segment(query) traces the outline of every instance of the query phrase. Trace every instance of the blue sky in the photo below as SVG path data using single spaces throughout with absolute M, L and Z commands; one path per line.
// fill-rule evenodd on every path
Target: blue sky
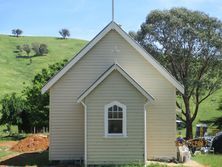
M 72 38 L 77 38 L 89 40 L 93 38 L 99 31 L 111 21 L 111 8 L 112 0 L 0 0 L 0 34 L 10 34 L 13 28 L 19 28 L 24 31 L 24 35 L 47 36 L 59 36 L 58 31 L 62 28 L 67 28 L 70 30 Z M 122 25 L 123 29 L 127 32 L 131 30 L 137 31 L 141 24 L 141 23 L 145 21 L 145 18 L 150 11 L 156 9 L 169 9 L 173 7 L 185 7 L 190 9 L 203 11 L 211 16 L 222 19 L 222 0 L 115 0 L 115 21 Z

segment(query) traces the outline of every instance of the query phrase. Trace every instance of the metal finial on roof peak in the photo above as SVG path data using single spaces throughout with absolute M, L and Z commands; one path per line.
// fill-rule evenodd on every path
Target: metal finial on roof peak
M 115 13 L 114 8 L 114 0 L 112 0 L 112 21 L 114 21 L 114 11 Z

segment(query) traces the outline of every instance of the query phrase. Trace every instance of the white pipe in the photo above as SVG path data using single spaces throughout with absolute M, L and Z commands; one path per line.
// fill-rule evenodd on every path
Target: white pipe
M 84 107 L 84 166 L 87 167 L 87 106 L 82 100 L 81 102 Z
M 146 166 L 147 158 L 147 117 L 146 112 L 148 111 L 146 109 L 147 105 L 151 102 L 147 101 L 144 105 L 144 166 Z

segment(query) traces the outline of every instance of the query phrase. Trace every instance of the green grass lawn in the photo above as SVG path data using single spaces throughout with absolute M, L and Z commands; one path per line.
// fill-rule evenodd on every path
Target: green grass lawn
M 68 60 L 74 56 L 87 42 L 87 41 L 75 39 L 69 39 L 63 40 L 51 37 L 20 37 L 18 38 L 5 35 L 0 35 L 0 93 L 0 100 L 4 94 L 14 92 L 20 92 L 23 87 L 24 87 L 24 83 L 29 84 L 32 79 L 34 75 L 42 69 L 53 63 L 58 62 L 64 59 L 68 59 Z M 35 42 L 47 44 L 48 45 L 49 53 L 45 56 L 34 57 L 31 64 L 29 64 L 29 59 L 21 58 L 16 58 L 16 53 L 13 52 L 16 50 L 16 45 L 30 44 Z M 32 55 L 33 53 L 29 54 Z
M 222 165 L 222 155 L 206 154 L 204 155 L 199 155 L 192 158 L 194 160 L 200 163 L 201 164 L 206 165 L 210 167 L 221 167 Z
M 8 147 L 2 146 L 0 146 L 0 161 L 1 159 L 2 158 L 9 155 L 16 153 L 14 152 L 13 152 L 9 150 L 8 151 Z

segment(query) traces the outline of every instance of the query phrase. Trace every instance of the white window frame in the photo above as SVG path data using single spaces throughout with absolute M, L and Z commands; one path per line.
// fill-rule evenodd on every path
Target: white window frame
M 114 101 L 110 103 L 106 105 L 105 104 L 104 111 L 104 125 L 105 137 L 127 137 L 127 123 L 126 106 L 123 104 L 117 101 Z M 122 108 L 123 117 L 122 120 L 122 133 L 108 133 L 108 111 L 109 113 L 108 109 L 113 106 L 116 105 Z

